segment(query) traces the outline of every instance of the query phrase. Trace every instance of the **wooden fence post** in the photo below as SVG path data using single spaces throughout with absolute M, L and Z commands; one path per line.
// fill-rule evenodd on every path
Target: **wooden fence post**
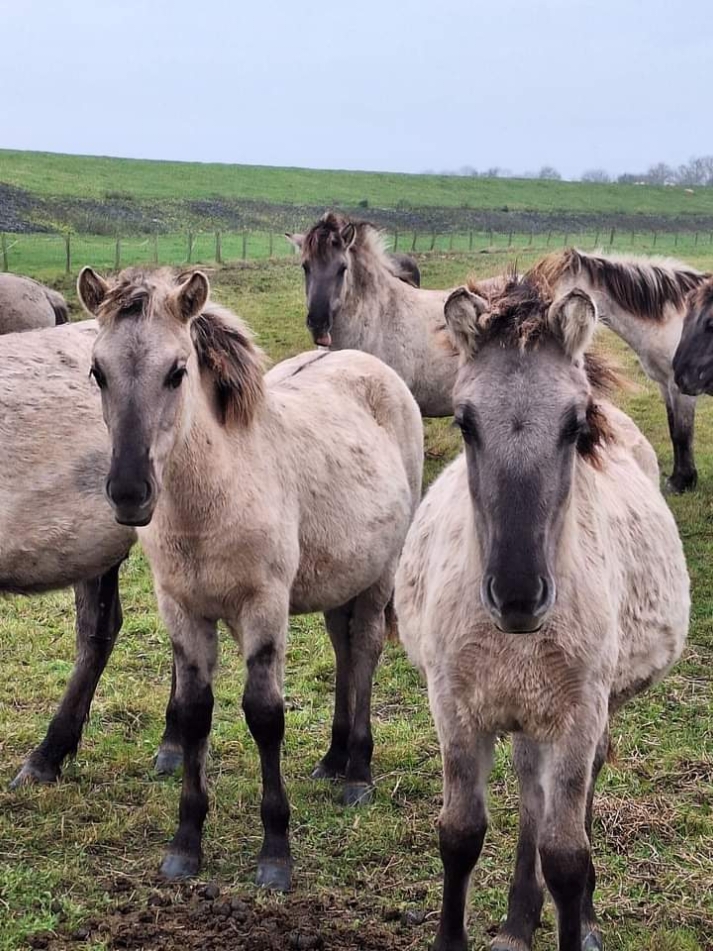
M 244 262 L 247 258 L 247 233 L 245 230 L 242 235 L 242 259 Z
M 694 246 L 697 246 L 698 244 L 698 239 L 699 235 L 697 230 L 695 233 Z
M 221 235 L 220 231 L 215 231 L 215 257 L 216 263 L 220 265 L 223 263 L 222 258 L 222 250 Z
M 564 247 L 568 247 L 569 241 L 569 234 L 565 232 L 563 248 Z
M 491 227 L 489 230 L 489 246 L 492 246 L 493 242 L 493 230 Z
M 631 244 L 633 248 L 635 241 L 635 231 L 632 230 L 631 235 Z
M 473 232 L 471 229 L 469 232 L 469 251 L 473 251 Z
M 531 229 L 530 235 L 529 237 L 528 246 L 532 246 L 534 238 L 534 229 Z
M 117 235 L 116 239 L 115 248 L 115 254 L 114 269 L 119 271 L 121 266 L 121 238 Z
M 546 244 L 548 248 L 550 245 L 552 235 L 552 231 L 551 228 L 548 232 L 547 240 Z
M 677 246 L 678 242 L 678 233 L 676 230 L 674 237 L 674 246 Z
M 454 239 L 454 235 L 452 231 L 450 234 L 449 245 L 449 251 L 452 252 L 453 250 Z
M 3 232 L 1 236 L 2 257 L 3 261 L 3 271 L 7 272 L 9 269 L 8 257 L 7 238 L 6 234 Z
M 158 266 L 158 232 L 155 231 L 153 235 L 153 263 Z
M 657 241 L 657 233 L 658 232 L 654 231 L 653 240 L 653 247 L 656 247 Z
M 65 273 L 70 275 L 71 271 L 71 257 L 70 234 L 69 230 L 65 235 Z
M 596 249 L 598 245 L 599 241 L 600 230 L 601 229 L 597 228 L 593 247 Z
M 187 236 L 187 263 L 192 263 L 193 247 L 193 233 L 189 229 Z
M 512 240 L 513 234 L 512 229 L 509 233 L 508 244 L 509 249 L 512 245 Z
M 274 237 L 272 232 L 270 230 L 269 235 L 269 258 L 272 259 L 273 257 L 273 250 L 274 248 L 273 243 L 273 239 Z
M 414 230 L 413 237 L 411 246 L 411 250 L 413 253 L 416 249 L 417 238 L 417 234 Z
M 616 230 L 613 226 L 610 233 L 610 240 L 609 242 L 610 248 L 613 244 Z

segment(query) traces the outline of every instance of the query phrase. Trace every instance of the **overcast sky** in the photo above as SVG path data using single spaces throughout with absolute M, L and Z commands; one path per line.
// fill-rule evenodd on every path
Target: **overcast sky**
M 614 173 L 642 170 L 659 159 L 676 165 L 696 154 L 713 153 L 713 6 L 710 0 L 443 0 L 332 0 L 328 3 L 288 0 L 0 0 L 3 89 L 0 126 L 1 147 L 138 157 L 335 168 L 417 171 L 499 166 L 521 172 L 551 163 L 568 178 L 599 165 Z

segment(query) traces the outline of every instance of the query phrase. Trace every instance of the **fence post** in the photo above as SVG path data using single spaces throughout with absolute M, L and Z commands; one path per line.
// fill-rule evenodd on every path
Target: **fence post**
M 613 244 L 616 230 L 613 226 L 610 233 L 610 240 L 609 242 L 610 248 Z
M 678 233 L 676 230 L 674 237 L 674 246 L 677 246 L 678 242 Z
M 547 240 L 546 244 L 548 248 L 550 245 L 552 234 L 551 228 L 548 232 Z
M 596 249 L 598 245 L 599 240 L 600 230 L 601 229 L 597 228 L 595 236 L 594 244 L 594 248 Z
M 116 239 L 115 250 L 115 254 L 114 269 L 118 271 L 121 265 L 121 238 L 117 235 Z
M 187 236 L 187 263 L 192 263 L 193 247 L 193 233 L 189 229 Z
M 71 271 L 71 257 L 70 234 L 69 230 L 65 235 L 65 273 L 70 275 Z
M 489 246 L 493 246 L 493 230 L 491 227 L 489 230 Z
M 528 246 L 532 246 L 534 237 L 534 229 L 531 229 L 530 235 L 529 238 Z
M 454 236 L 453 232 L 451 232 L 449 242 L 449 251 L 452 252 L 453 250 Z
M 632 230 L 631 235 L 631 244 L 633 248 L 635 241 L 635 232 L 636 231 Z
M 216 263 L 219 265 L 223 263 L 222 259 L 221 232 L 216 230 L 215 235 L 215 255 Z
M 654 231 L 653 242 L 653 247 L 656 247 L 657 241 L 657 233 L 658 232 Z
M 158 266 L 158 232 L 155 231 L 153 235 L 153 263 Z
M 272 259 L 273 257 L 273 234 L 270 230 L 269 235 L 269 258 Z
M 396 251 L 398 250 L 398 241 L 399 235 L 398 230 L 394 230 L 394 239 L 393 250 Z
M 564 247 L 567 248 L 569 241 L 569 234 L 565 232 L 563 248 Z
M 513 234 L 512 229 L 509 233 L 508 244 L 509 249 L 512 245 L 512 240 Z
M 242 259 L 244 262 L 247 258 L 247 232 L 244 231 L 242 235 Z
M 7 237 L 4 231 L 1 236 L 2 255 L 3 263 L 3 269 L 6 273 L 9 269 L 8 258 Z
M 416 249 L 417 238 L 417 234 L 414 230 L 411 248 L 411 250 L 413 253 Z
M 473 251 L 473 232 L 471 229 L 469 232 L 469 251 Z
M 699 234 L 698 236 L 698 231 L 695 232 L 694 246 L 697 246 L 698 244 L 698 240 Z

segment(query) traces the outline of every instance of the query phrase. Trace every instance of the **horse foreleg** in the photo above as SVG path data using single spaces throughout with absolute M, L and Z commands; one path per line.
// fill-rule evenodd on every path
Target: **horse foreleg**
M 289 891 L 291 886 L 292 862 L 289 841 L 290 807 L 281 774 L 281 750 L 285 726 L 284 703 L 282 689 L 284 658 L 288 621 L 287 596 L 283 605 L 272 600 L 244 604 L 239 623 L 230 629 L 241 629 L 244 655 L 246 659 L 247 676 L 243 699 L 243 708 L 249 729 L 258 747 L 263 787 L 261 809 L 264 837 L 258 860 L 256 881 L 258 885 L 278 891 Z
M 77 651 L 73 672 L 59 707 L 50 723 L 44 740 L 29 756 L 20 772 L 11 784 L 13 788 L 26 783 L 51 783 L 59 778 L 63 761 L 77 750 L 98 682 L 110 656 L 122 623 L 122 616 L 118 586 L 118 564 L 101 576 L 75 585 L 76 624 L 76 639 Z
M 693 444 L 695 418 L 696 398 L 682 394 L 672 380 L 666 385 L 661 385 L 662 394 L 666 405 L 668 425 L 673 448 L 674 462 L 673 472 L 667 481 L 667 486 L 671 492 L 679 493 L 694 489 L 697 483 L 697 472 L 694 459 Z
M 158 776 L 170 776 L 179 770 L 183 763 L 183 751 L 181 743 L 179 720 L 176 702 L 176 669 L 175 660 L 173 660 L 171 682 L 170 695 L 166 711 L 164 733 L 155 760 L 155 770 Z
M 468 942 L 465 927 L 465 908 L 470 875 L 480 855 L 487 828 L 487 814 L 485 802 L 485 790 L 492 763 L 494 736 L 458 737 L 446 740 L 440 729 L 441 737 L 444 788 L 443 793 L 443 805 L 439 819 L 439 844 L 444 873 L 442 906 L 438 929 L 433 951 L 467 951 Z M 448 730 L 461 731 L 461 726 L 455 720 L 447 725 Z
M 539 746 L 523 734 L 513 736 L 513 758 L 520 789 L 519 835 L 517 845 L 515 870 L 509 893 L 507 917 L 492 945 L 491 951 L 509 951 L 513 948 L 531 948 L 535 931 L 539 927 L 543 900 L 543 891 L 538 851 L 538 837 L 544 802 L 544 795 L 540 777 L 541 761 Z
M 596 885 L 596 874 L 591 856 L 593 813 L 593 804 L 597 779 L 608 754 L 609 748 L 609 732 L 608 726 L 601 738 L 597 747 L 594 759 L 587 797 L 585 819 L 585 826 L 590 846 L 590 856 L 587 883 L 582 907 L 583 951 L 602 951 L 603 943 L 593 903 L 593 896 Z
M 170 634 L 173 647 L 175 671 L 175 695 L 173 702 L 174 725 L 183 751 L 183 779 L 179 810 L 179 824 L 162 864 L 161 873 L 169 879 L 193 876 L 198 872 L 202 858 L 202 831 L 208 808 L 208 799 L 205 767 L 213 707 L 212 681 L 217 658 L 217 627 L 215 622 L 189 614 L 163 592 L 159 592 L 159 607 Z

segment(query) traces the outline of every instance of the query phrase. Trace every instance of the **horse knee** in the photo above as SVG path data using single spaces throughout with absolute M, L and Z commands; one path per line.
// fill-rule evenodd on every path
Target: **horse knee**
M 283 739 L 285 726 L 284 703 L 275 683 L 274 674 L 274 666 L 276 662 L 276 652 L 274 646 L 269 645 L 260 649 L 252 656 L 248 658 L 247 665 L 248 674 L 242 702 L 243 709 L 249 729 L 259 747 L 270 747 L 279 746 Z
M 184 745 L 188 747 L 195 745 L 203 741 L 210 732 L 214 701 L 212 687 L 208 684 L 194 684 L 186 691 L 172 701 L 172 714 Z
M 459 816 L 449 814 L 448 810 L 443 811 L 439 820 L 439 848 L 444 869 L 459 875 L 468 875 L 476 863 L 480 854 L 487 830 L 487 815 L 484 803 L 477 801 L 467 816 L 463 815 Z

